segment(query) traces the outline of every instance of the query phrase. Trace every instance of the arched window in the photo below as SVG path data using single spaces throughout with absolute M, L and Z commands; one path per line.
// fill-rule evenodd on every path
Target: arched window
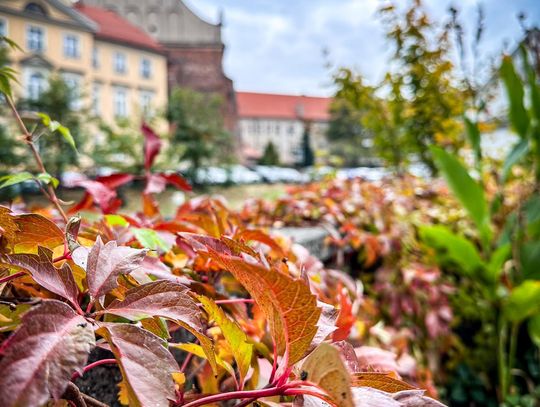
M 24 10 L 27 12 L 29 12 L 42 15 L 46 17 L 47 13 L 45 9 L 42 5 L 39 4 L 34 2 L 31 2 L 26 5 Z
M 46 83 L 45 78 L 43 74 L 39 72 L 33 72 L 29 77 L 27 90 L 28 94 L 28 98 L 32 100 L 37 100 L 45 90 Z

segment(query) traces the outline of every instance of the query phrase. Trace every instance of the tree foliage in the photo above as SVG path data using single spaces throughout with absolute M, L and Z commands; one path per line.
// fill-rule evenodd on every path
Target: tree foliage
M 224 128 L 222 117 L 222 100 L 218 95 L 206 94 L 187 89 L 177 88 L 172 92 L 169 102 L 167 113 L 167 117 L 173 128 L 172 132 L 170 154 L 173 159 L 189 163 L 188 178 L 197 184 L 196 174 L 198 169 L 211 163 L 225 163 L 232 157 L 234 149 L 233 138 Z
M 276 166 L 280 164 L 279 155 L 279 154 L 273 142 L 271 141 L 269 142 L 268 142 L 264 150 L 263 155 L 259 161 L 259 164 L 262 165 L 272 166 Z

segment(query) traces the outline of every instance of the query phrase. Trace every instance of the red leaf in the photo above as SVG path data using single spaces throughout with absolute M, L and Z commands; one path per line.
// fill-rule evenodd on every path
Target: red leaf
M 204 329 L 201 320 L 202 314 L 196 302 L 190 296 L 188 287 L 168 281 L 161 280 L 139 286 L 128 290 L 123 301 L 115 300 L 102 312 L 107 313 L 111 313 L 132 320 L 138 320 L 157 316 L 183 322 L 198 331 L 202 333 Z
M 192 189 L 191 185 L 188 183 L 186 179 L 177 174 L 167 174 L 163 173 L 159 175 L 164 179 L 170 184 L 174 186 L 179 189 L 186 191 L 191 191 Z
M 50 291 L 68 300 L 77 308 L 79 307 L 77 300 L 79 292 L 78 288 L 73 276 L 72 271 L 67 262 L 59 269 L 55 268 L 52 262 L 52 251 L 42 247 L 38 247 L 38 254 L 14 254 L 5 256 L 7 263 L 24 269 L 29 271 L 35 281 L 40 285 Z
M 171 401 L 176 401 L 175 386 L 172 375 L 180 370 L 174 358 L 165 346 L 166 342 L 150 332 L 129 324 L 109 324 L 97 332 L 106 338 L 118 362 L 128 390 L 129 404 L 135 406 L 168 407 Z
M 88 195 L 83 198 L 83 201 L 75 206 L 86 209 L 91 206 L 89 200 L 89 196 L 91 197 L 92 203 L 96 203 L 105 213 L 110 213 L 112 204 L 117 197 L 116 192 L 100 182 L 89 180 L 76 182 L 75 186 L 83 187 L 87 192 Z M 73 213 L 76 211 L 72 208 L 69 212 Z
M 118 286 L 117 279 L 121 274 L 128 274 L 140 267 L 146 254 L 146 250 L 135 249 L 125 246 L 117 246 L 116 241 L 110 241 L 104 245 L 99 235 L 95 244 L 92 248 L 88 257 L 87 280 L 90 295 L 94 298 L 99 298 Z
M 145 164 L 145 168 L 148 172 L 153 164 L 156 156 L 159 154 L 161 148 L 162 142 L 155 132 L 146 123 L 142 123 L 141 129 L 145 138 L 144 148 Z
M 38 406 L 46 404 L 51 396 L 56 400 L 61 398 L 74 371 L 79 371 L 87 362 L 88 354 L 95 345 L 95 337 L 91 325 L 87 323 L 84 317 L 75 313 L 67 304 L 53 300 L 49 300 L 27 312 L 22 319 L 22 326 L 9 338 L 0 367 L 0 402 L 1 407 L 28 406 Z
M 158 194 L 164 191 L 166 187 L 166 179 L 159 174 L 149 174 L 146 179 L 146 186 L 143 194 Z
M 130 182 L 134 179 L 134 175 L 123 173 L 117 173 L 107 176 L 96 177 L 96 181 L 103 184 L 109 188 L 114 190 L 123 185 Z

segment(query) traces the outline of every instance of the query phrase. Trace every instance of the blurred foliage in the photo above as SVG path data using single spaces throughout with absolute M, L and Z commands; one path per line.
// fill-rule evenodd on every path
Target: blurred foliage
M 86 139 L 83 129 L 83 119 L 85 115 L 83 111 L 73 108 L 78 96 L 78 89 L 73 88 L 65 82 L 61 76 L 53 74 L 49 77 L 47 86 L 36 100 L 24 99 L 19 101 L 18 106 L 20 110 L 34 112 L 43 112 L 70 130 L 76 145 L 80 148 L 84 147 Z M 62 136 L 56 132 L 50 132 L 45 129 L 41 129 L 33 119 L 28 124 L 29 128 L 34 128 L 34 138 L 37 142 L 38 149 L 47 152 L 43 157 L 43 163 L 55 177 L 59 179 L 68 166 L 78 164 L 79 157 L 73 149 L 65 148 L 66 142 Z
M 277 150 L 273 142 L 270 141 L 266 146 L 263 155 L 259 161 L 260 166 L 261 165 L 272 166 L 277 166 L 280 164 L 279 155 Z
M 233 157 L 234 147 L 232 136 L 225 130 L 221 112 L 223 100 L 217 95 L 205 94 L 188 89 L 178 88 L 171 93 L 167 114 L 167 118 L 172 126 L 172 132 L 170 150 L 170 157 L 173 162 L 187 161 L 189 165 L 186 175 L 193 183 L 197 185 L 197 169 L 209 164 L 229 163 Z
M 420 0 L 415 0 L 403 15 L 394 4 L 383 7 L 379 14 L 387 30 L 387 36 L 394 49 L 394 55 L 389 64 L 392 68 L 387 72 L 383 81 L 375 86 L 366 85 L 362 77 L 346 69 L 340 70 L 334 80 L 338 88 L 332 110 L 333 117 L 329 135 L 329 139 L 337 139 L 344 128 L 354 130 L 347 136 L 351 143 L 359 145 L 366 134 L 371 134 L 375 142 L 374 152 L 388 164 L 399 170 L 412 159 L 421 161 L 435 174 L 436 168 L 428 146 L 435 144 L 444 146 L 455 152 L 463 145 L 463 128 L 461 118 L 465 110 L 467 95 L 465 91 L 455 85 L 454 67 L 451 61 L 452 48 L 449 39 L 449 26 L 439 27 L 429 19 Z

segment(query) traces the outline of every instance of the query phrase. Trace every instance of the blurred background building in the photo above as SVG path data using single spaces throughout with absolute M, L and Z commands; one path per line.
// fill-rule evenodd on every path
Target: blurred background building
M 330 117 L 329 110 L 331 98 L 243 92 L 237 92 L 240 137 L 243 148 L 243 155 L 246 160 L 253 162 L 259 160 L 270 143 L 274 145 L 277 150 L 280 164 L 295 165 L 301 161 L 303 152 L 302 145 L 304 136 L 308 132 L 311 148 L 316 152 L 323 152 L 327 150 L 326 133 Z

